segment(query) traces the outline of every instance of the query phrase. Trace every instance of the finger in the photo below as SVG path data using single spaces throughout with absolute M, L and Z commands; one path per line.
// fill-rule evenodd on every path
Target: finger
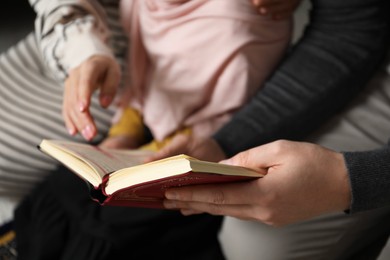
M 62 115 L 62 116 L 64 120 L 65 126 L 69 135 L 73 136 L 77 134 L 78 131 L 76 126 L 73 122 L 67 111 L 66 113 L 64 109 L 63 108 Z
M 68 114 L 63 113 L 64 123 L 65 121 L 65 126 L 69 135 L 74 136 L 78 133 L 77 129 L 71 120 L 71 119 L 68 115 Z
M 269 14 L 270 12 L 268 7 L 266 6 L 265 6 L 261 5 L 263 6 L 259 6 L 258 5 L 257 10 L 260 15 L 264 15 L 264 16 Z
M 74 123 L 71 116 L 72 110 L 75 109 L 75 101 L 74 94 L 76 90 L 76 87 L 78 83 L 78 71 L 74 69 L 69 75 L 65 82 L 64 87 L 64 91 L 62 109 L 62 115 L 67 129 L 69 134 L 73 136 L 74 135 L 78 132 L 77 127 Z
M 89 141 L 93 139 L 97 132 L 95 124 L 93 119 L 89 111 L 87 111 L 82 113 L 78 110 L 76 109 L 72 109 L 69 115 L 72 121 L 76 127 L 78 132 L 80 132 L 85 139 Z
M 282 18 L 281 14 L 283 13 L 287 17 L 293 14 L 295 7 L 294 5 L 290 4 L 281 4 L 279 5 L 275 5 L 264 7 L 266 9 L 266 13 L 279 18 L 279 19 Z
M 256 6 L 257 7 L 262 6 L 266 6 L 275 4 L 279 4 L 283 2 L 284 1 L 286 0 L 252 0 L 252 4 Z
M 283 10 L 290 10 L 291 14 L 294 9 L 293 4 L 294 3 L 286 2 L 269 2 L 271 3 L 262 4 L 257 7 L 259 14 L 264 15 L 273 14 L 277 14 L 277 13 L 282 11 Z
M 255 199 L 252 194 L 257 193 L 258 189 L 256 182 L 262 180 L 256 180 L 252 181 L 247 181 L 247 182 L 213 185 L 199 185 L 188 187 L 174 188 L 168 189 L 165 193 L 165 197 L 170 200 L 207 203 L 223 205 L 234 204 L 238 205 L 243 204 L 253 203 L 257 200 Z
M 83 64 L 80 68 L 80 77 L 77 94 L 77 98 L 80 111 L 83 112 L 88 111 L 92 94 L 99 86 L 98 85 L 102 82 L 98 82 L 102 75 L 102 66 L 98 63 L 91 59 L 90 61 Z
M 188 216 L 192 215 L 201 214 L 205 213 L 205 212 L 192 209 L 180 209 L 180 211 L 184 216 Z
M 294 142 L 283 141 L 285 140 L 281 140 L 259 146 L 240 153 L 228 159 L 220 162 L 227 164 L 241 166 L 261 171 L 270 167 L 277 165 L 280 157 L 276 155 L 281 153 L 285 148 Z
M 121 76 L 119 65 L 118 65 L 115 60 L 112 65 L 107 68 L 107 73 L 106 73 L 104 82 L 100 91 L 100 102 L 102 106 L 102 107 L 106 108 L 107 107 L 111 104 L 114 99 L 120 80 Z
M 260 0 L 252 0 L 252 4 L 256 6 L 258 6 L 260 4 Z
M 175 155 L 182 154 L 186 154 L 187 152 L 187 143 L 188 145 L 190 139 L 188 135 L 180 134 L 179 134 L 174 137 L 173 138 L 170 143 L 165 146 L 156 153 L 151 156 L 144 161 L 146 162 L 150 162 L 152 161 L 161 159 Z
M 248 205 L 225 205 L 208 203 L 196 202 L 171 201 L 164 201 L 164 206 L 168 206 L 165 208 L 172 209 L 168 207 L 174 206 L 174 208 L 180 209 L 181 213 L 184 215 L 200 214 L 205 212 L 213 215 L 224 216 L 229 216 L 238 218 L 246 220 L 253 219 L 252 215 L 252 206 Z
M 96 134 L 96 127 L 92 118 L 88 110 L 82 113 L 80 113 L 77 100 L 75 97 L 74 93 L 77 93 L 78 88 L 80 82 L 81 70 L 82 69 L 78 68 L 71 71 L 70 75 L 66 83 L 64 95 L 64 103 L 63 110 L 64 118 L 66 118 L 66 123 L 67 127 L 72 128 L 67 131 L 71 131 L 75 133 L 80 132 L 86 140 L 91 140 Z

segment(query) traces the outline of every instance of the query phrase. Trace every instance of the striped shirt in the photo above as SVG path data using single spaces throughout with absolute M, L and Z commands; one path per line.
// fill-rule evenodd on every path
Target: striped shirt
M 0 55 L 0 209 L 0 223 L 6 218 L 10 218 L 11 211 L 17 202 L 51 171 L 55 169 L 57 165 L 54 161 L 41 153 L 36 147 L 43 138 L 85 141 L 80 136 L 72 137 L 67 133 L 61 114 L 63 91 L 63 83 L 69 70 L 79 65 L 82 61 L 95 54 L 102 54 L 116 57 L 118 61 L 124 67 L 123 59 L 127 48 L 127 40 L 123 33 L 119 22 L 118 1 L 109 1 L 31 0 L 30 2 L 37 15 L 35 23 L 35 33 L 31 33 L 23 40 Z M 110 126 L 114 108 L 102 109 L 95 94 L 92 99 L 91 112 L 96 122 L 99 134 L 93 141 L 100 141 L 107 132 Z

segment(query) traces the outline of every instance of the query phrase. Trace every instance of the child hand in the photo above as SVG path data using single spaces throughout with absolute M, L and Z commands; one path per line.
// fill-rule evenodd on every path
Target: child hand
M 252 0 L 252 2 L 258 10 L 259 14 L 264 15 L 270 15 L 274 20 L 278 20 L 287 18 L 291 16 L 296 8 L 300 3 L 301 0 Z
M 69 134 L 74 135 L 80 132 L 86 140 L 90 140 L 96 135 L 97 129 L 89 109 L 92 94 L 96 90 L 100 90 L 100 94 L 99 98 L 101 106 L 105 108 L 109 106 L 114 98 L 118 86 L 120 81 L 121 75 L 120 67 L 116 61 L 111 57 L 99 55 L 95 55 L 85 61 L 77 67 L 71 70 L 68 77 L 65 82 L 64 97 L 63 101 L 62 114 Z
M 99 145 L 101 147 L 113 149 L 133 149 L 139 147 L 139 143 L 138 140 L 127 135 L 120 135 L 116 136 L 112 136 L 108 137 L 102 141 Z

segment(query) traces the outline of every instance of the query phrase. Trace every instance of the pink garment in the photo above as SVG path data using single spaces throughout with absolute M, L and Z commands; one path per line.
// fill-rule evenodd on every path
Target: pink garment
M 274 21 L 257 13 L 250 0 L 122 0 L 121 7 L 122 19 L 130 39 L 130 72 L 132 95 L 132 105 L 142 112 L 145 124 L 151 129 L 155 139 L 160 140 L 180 128 L 190 126 L 195 135 L 210 136 L 230 118 L 231 114 L 246 102 L 272 71 L 282 56 L 291 36 L 291 20 Z

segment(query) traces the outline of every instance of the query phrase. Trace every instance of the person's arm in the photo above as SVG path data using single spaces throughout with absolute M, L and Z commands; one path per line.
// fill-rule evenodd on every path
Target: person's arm
M 109 32 L 106 19 L 106 15 L 103 9 L 97 1 L 73 0 L 28 0 L 36 13 L 35 28 L 36 37 L 44 59 L 56 78 L 63 80 L 68 76 L 70 70 L 76 67 L 93 55 L 101 55 L 113 57 L 113 53 L 108 44 Z
M 99 90 L 99 100 L 102 107 L 106 108 L 112 103 L 121 79 L 120 61 L 122 57 L 115 58 L 114 54 L 123 56 L 123 49 L 126 45 L 119 46 L 117 37 L 121 29 L 119 22 L 119 15 L 115 16 L 119 9 L 119 0 L 106 1 L 101 5 L 98 1 L 74 0 L 29 0 L 37 15 L 35 27 L 36 35 L 42 55 L 51 71 L 57 79 L 64 82 L 63 115 L 66 127 L 70 135 L 81 133 L 86 140 L 91 140 L 97 133 L 96 125 L 90 111 L 91 98 L 95 90 Z M 111 18 L 111 24 L 109 29 L 108 18 Z M 110 17 L 105 16 L 110 9 Z
M 166 191 L 167 199 L 164 203 L 165 207 L 170 209 L 177 208 L 185 215 L 197 214 L 205 212 L 217 215 L 226 215 L 244 219 L 250 219 L 277 226 L 289 224 L 308 219 L 330 212 L 340 212 L 348 210 L 349 214 L 386 206 L 390 206 L 390 144 L 386 147 L 377 150 L 361 152 L 348 152 L 342 153 L 327 149 L 321 146 L 309 143 L 278 140 L 240 153 L 224 162 L 229 164 L 248 167 L 266 174 L 264 177 L 254 181 L 228 184 L 197 185 L 185 187 L 173 188 Z
M 358 152 L 347 152 L 343 153 L 347 168 L 350 180 L 352 192 L 352 201 L 350 209 L 350 213 L 354 213 L 366 210 L 373 209 L 385 206 L 390 206 L 390 144 L 384 148 L 372 151 Z
M 390 31 L 388 21 L 389 6 L 387 0 L 347 0 L 343 1 L 335 0 L 312 1 L 313 8 L 310 14 L 310 22 L 301 39 L 290 52 L 263 87 L 250 102 L 234 116 L 230 122 L 213 136 L 228 157 L 246 149 L 282 138 L 286 139 L 299 140 L 305 137 L 338 111 L 365 85 L 380 64 L 388 47 L 388 35 Z

